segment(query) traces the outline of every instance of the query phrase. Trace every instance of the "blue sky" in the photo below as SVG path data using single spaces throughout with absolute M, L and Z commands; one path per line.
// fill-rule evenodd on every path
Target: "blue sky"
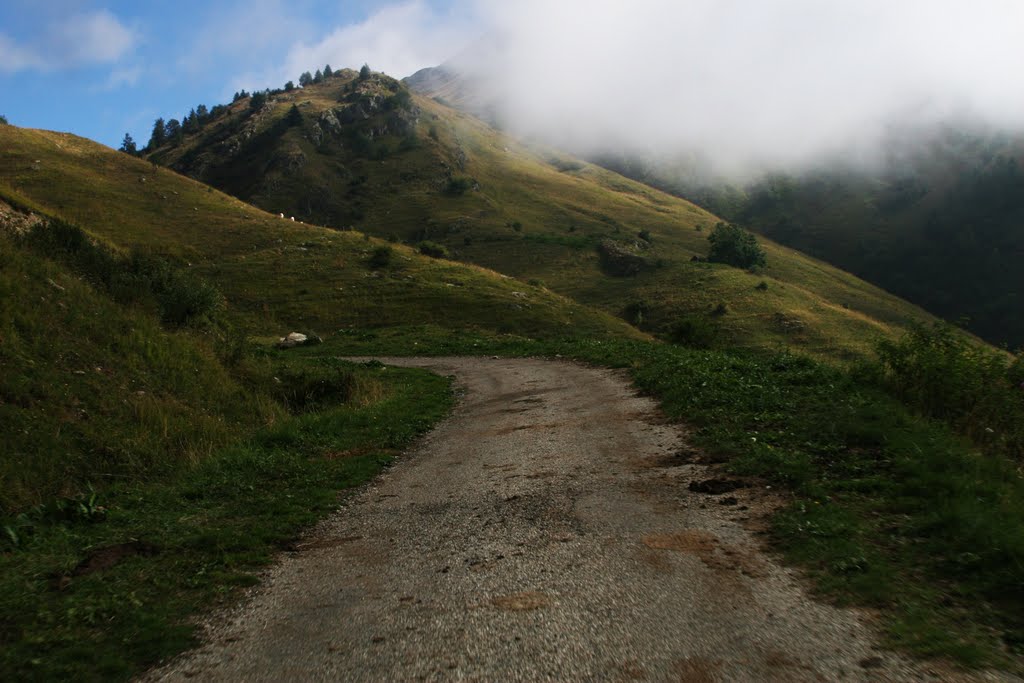
M 147 142 L 155 118 L 180 118 L 199 103 L 209 106 L 229 101 L 234 91 L 278 87 L 329 62 L 333 68 L 358 67 L 365 62 L 398 78 L 443 61 L 472 39 L 474 32 L 469 9 L 458 0 L 411 0 L 392 2 L 365 0 L 230 0 L 226 2 L 167 1 L 97 2 L 86 0 L 4 0 L 0 5 L 0 113 L 15 125 L 73 132 L 117 148 L 128 131 L 140 146 Z

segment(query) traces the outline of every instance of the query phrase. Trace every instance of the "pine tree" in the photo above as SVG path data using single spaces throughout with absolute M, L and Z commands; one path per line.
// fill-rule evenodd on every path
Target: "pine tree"
M 305 87 L 313 83 L 313 76 L 307 71 L 300 75 L 299 79 L 299 83 L 301 87 Z
M 284 88 L 285 92 L 291 92 L 295 90 L 295 84 L 290 80 L 285 84 Z
M 360 69 L 359 76 L 359 80 L 365 80 L 369 78 L 372 72 L 368 64 L 364 64 Z
M 137 146 L 131 135 L 126 132 L 121 146 L 118 150 L 133 156 L 138 154 Z
M 179 144 L 183 136 L 181 125 L 177 119 L 169 119 L 165 125 L 165 137 L 166 141 L 172 144 Z
M 324 79 L 332 77 L 334 73 L 330 65 L 326 64 L 323 70 L 323 75 Z
M 0 115 L 0 125 L 9 125 L 8 119 L 4 115 Z
M 313 82 L 316 83 L 321 83 L 323 80 L 323 75 L 321 71 L 318 68 L 313 77 Z
M 164 145 L 166 141 L 166 125 L 163 118 L 157 118 L 154 124 L 150 140 L 147 146 L 147 150 L 154 150 Z

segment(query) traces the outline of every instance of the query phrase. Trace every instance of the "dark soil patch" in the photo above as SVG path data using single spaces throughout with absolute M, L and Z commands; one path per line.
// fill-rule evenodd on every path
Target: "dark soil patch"
M 747 487 L 747 484 L 741 481 L 727 479 L 714 478 L 701 481 L 694 480 L 689 483 L 689 490 L 693 492 L 717 495 L 730 492 L 738 489 Z

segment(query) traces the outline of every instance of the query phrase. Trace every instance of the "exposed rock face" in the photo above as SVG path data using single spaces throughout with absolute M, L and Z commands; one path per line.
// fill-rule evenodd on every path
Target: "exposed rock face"
M 323 131 L 333 136 L 337 136 L 341 134 L 342 130 L 342 126 L 333 110 L 327 109 L 329 110 L 324 111 L 319 118 L 318 124 Z
M 37 224 L 42 223 L 43 219 L 36 214 L 20 212 L 1 200 L 0 203 L 0 230 L 17 234 L 22 234 L 28 231 Z

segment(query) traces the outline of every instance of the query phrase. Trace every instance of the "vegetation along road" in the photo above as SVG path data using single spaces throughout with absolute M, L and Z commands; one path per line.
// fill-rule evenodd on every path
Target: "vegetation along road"
M 455 376 L 463 393 L 457 412 L 387 473 L 352 498 L 273 567 L 264 584 L 244 606 L 209 619 L 205 646 L 149 675 L 150 680 L 671 680 L 675 681 L 950 680 L 966 674 L 926 669 L 876 647 L 864 615 L 810 600 L 797 576 L 758 550 L 755 523 L 774 495 L 759 485 L 717 494 L 690 490 L 689 482 L 706 482 L 715 474 L 689 457 L 685 431 L 661 417 L 652 401 L 635 393 L 623 374 L 559 361 L 443 358 L 437 359 L 381 359 L 388 363 L 426 367 Z

